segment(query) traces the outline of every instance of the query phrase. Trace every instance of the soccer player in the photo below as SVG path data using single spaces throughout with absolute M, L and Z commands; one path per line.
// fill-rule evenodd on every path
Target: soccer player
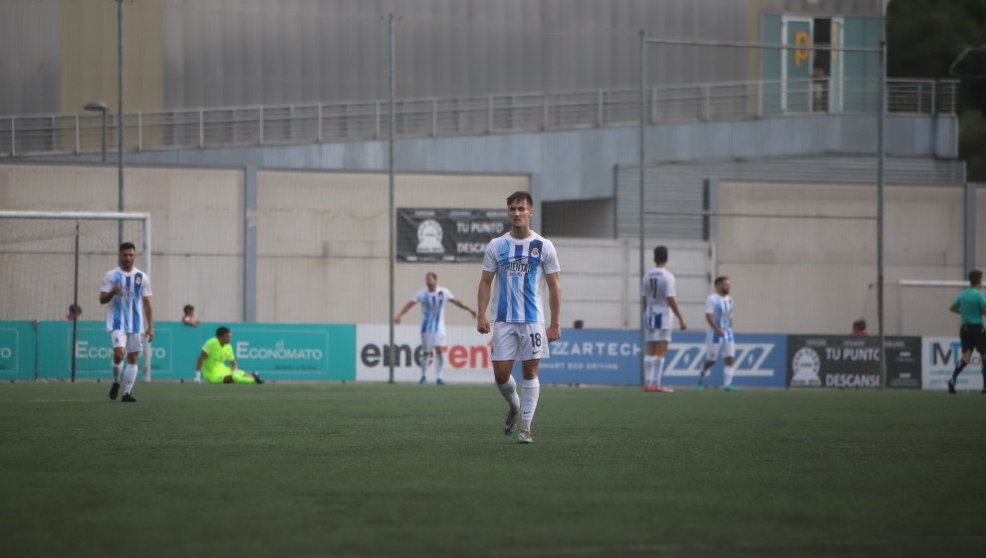
M 118 254 L 119 266 L 107 272 L 104 276 L 99 297 L 100 304 L 107 305 L 107 317 L 106 326 L 110 334 L 114 353 L 112 361 L 113 382 L 109 394 L 111 401 L 116 399 L 120 389 L 121 379 L 124 384 L 124 391 L 121 402 L 137 402 L 132 393 L 137 374 L 137 356 L 141 349 L 144 336 L 150 342 L 154 337 L 153 312 L 151 302 L 152 290 L 149 276 L 135 267 L 136 249 L 134 243 L 126 242 L 120 245 Z M 127 362 L 124 368 L 124 355 L 126 355 Z
M 438 285 L 437 273 L 429 272 L 425 277 L 426 287 L 417 293 L 412 299 L 407 302 L 394 319 L 394 324 L 399 324 L 402 317 L 417 303 L 422 303 L 421 337 L 424 353 L 421 365 L 421 376 L 418 385 L 424 385 L 427 381 L 426 376 L 427 370 L 431 362 L 435 362 L 436 383 L 441 386 L 445 383 L 442 377 L 444 365 L 444 353 L 446 349 L 445 332 L 445 302 L 450 302 L 468 312 L 474 320 L 477 314 L 455 298 L 450 290 Z
M 668 249 L 664 245 L 655 247 L 654 258 L 656 266 L 643 277 L 641 291 L 643 314 L 644 335 L 646 343 L 646 352 L 644 358 L 645 378 L 644 391 L 653 392 L 672 392 L 673 390 L 662 386 L 665 359 L 670 342 L 673 325 L 672 311 L 683 331 L 687 329 L 686 323 L 680 312 L 676 300 L 675 279 L 672 273 L 666 269 L 668 261 Z
M 983 387 L 982 393 L 986 394 L 986 330 L 984 330 L 983 316 L 986 315 L 986 297 L 979 290 L 982 285 L 983 272 L 979 270 L 972 270 L 968 275 L 970 287 L 961 292 L 950 307 L 950 311 L 961 315 L 960 341 L 961 345 L 961 358 L 953 372 L 951 379 L 947 383 L 949 394 L 956 394 L 955 386 L 957 378 L 970 361 L 973 349 L 978 352 L 982 363 Z
M 519 412 L 521 420 L 517 438 L 519 443 L 528 444 L 533 442 L 531 428 L 539 398 L 538 364 L 540 359 L 549 357 L 548 343 L 561 338 L 560 316 L 561 298 L 560 266 L 553 244 L 529 228 L 533 212 L 533 200 L 528 192 L 517 191 L 507 198 L 507 208 L 512 230 L 490 241 L 486 249 L 478 293 L 477 331 L 483 334 L 493 331 L 491 357 L 495 381 L 502 395 L 509 405 L 503 428 L 504 435 L 513 433 Z M 510 372 L 516 359 L 522 361 L 523 387 L 522 396 L 518 397 L 516 383 Z M 548 288 L 551 317 L 550 325 L 546 328 L 541 292 L 546 283 Z M 492 299 L 495 326 L 491 328 L 487 313 Z
M 195 374 L 196 378 L 204 377 L 208 383 L 231 383 L 260 384 L 264 383 L 259 374 L 249 374 L 239 369 L 230 343 L 232 336 L 230 329 L 226 327 L 219 327 L 216 331 L 216 336 L 208 340 L 203 346 L 197 361 Z
M 737 389 L 732 383 L 735 372 L 734 364 L 735 350 L 734 336 L 732 331 L 733 299 L 729 296 L 730 290 L 730 279 L 724 276 L 716 277 L 714 282 L 715 292 L 709 295 L 706 301 L 705 310 L 705 316 L 707 324 L 706 347 L 706 358 L 696 386 L 699 390 L 703 389 L 705 376 L 720 356 L 724 359 L 724 377 L 723 386 L 725 390 L 730 391 Z

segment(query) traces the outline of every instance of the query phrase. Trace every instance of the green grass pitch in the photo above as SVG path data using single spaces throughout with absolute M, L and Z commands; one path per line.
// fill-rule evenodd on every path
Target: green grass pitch
M 523 446 L 500 432 L 505 404 L 494 386 L 342 384 L 223 386 L 164 383 L 138 384 L 136 405 L 107 400 L 108 383 L 0 384 L 0 474 L 0 556 L 382 557 L 397 556 L 981 556 L 986 539 L 986 394 L 909 391 L 760 390 L 648 393 L 628 388 L 542 387 L 532 446 Z

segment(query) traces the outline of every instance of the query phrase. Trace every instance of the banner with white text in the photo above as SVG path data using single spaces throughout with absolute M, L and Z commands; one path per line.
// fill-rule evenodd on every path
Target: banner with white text
M 457 209 L 397 208 L 397 261 L 408 262 L 482 262 L 488 242 L 510 230 L 504 209 Z
M 788 337 L 789 387 L 867 388 L 880 388 L 880 353 L 879 340 L 876 336 L 794 335 Z M 887 369 L 887 387 L 917 389 L 921 388 L 921 337 L 886 337 Z

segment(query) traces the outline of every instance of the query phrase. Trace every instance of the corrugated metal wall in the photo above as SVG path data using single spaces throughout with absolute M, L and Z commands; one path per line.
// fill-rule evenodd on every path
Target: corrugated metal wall
M 387 97 L 387 14 L 397 15 L 397 92 L 401 98 L 458 96 L 531 91 L 553 92 L 637 86 L 638 30 L 645 29 L 651 36 L 756 41 L 763 11 L 879 18 L 879 0 L 502 0 L 151 0 L 125 5 L 129 68 L 128 81 L 141 78 L 128 92 L 128 110 L 379 99 Z M 78 83 L 65 83 L 62 20 L 70 10 L 106 21 L 113 30 L 116 12 L 106 0 L 4 0 L 0 5 L 0 115 L 76 111 L 59 105 L 59 89 L 77 89 Z M 648 49 L 649 75 L 653 84 L 758 79 L 756 53 L 748 50 L 666 46 Z M 86 61 L 95 75 L 116 76 L 115 33 L 86 30 L 79 39 L 99 54 Z M 159 106 L 161 92 L 140 92 L 148 82 L 163 89 L 164 107 Z M 153 59 L 139 57 L 143 45 Z

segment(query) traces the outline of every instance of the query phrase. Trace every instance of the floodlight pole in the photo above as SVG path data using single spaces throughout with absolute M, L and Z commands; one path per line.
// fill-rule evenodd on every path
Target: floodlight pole
M 79 283 L 78 279 L 79 275 L 80 226 L 80 221 L 76 219 L 75 224 L 74 253 L 73 295 L 73 307 L 70 312 L 72 316 L 71 368 L 71 382 L 75 383 L 77 370 L 77 362 L 76 351 L 77 343 L 79 314 L 77 310 L 78 306 Z
M 878 136 L 878 154 L 877 171 L 878 175 L 877 216 L 877 303 L 879 346 L 880 353 L 879 364 L 881 389 L 887 387 L 887 373 L 884 304 L 885 291 L 884 286 L 884 240 L 885 160 L 886 156 L 885 137 L 886 89 L 886 37 L 881 40 L 880 49 L 880 69 L 878 93 Z
M 118 114 L 117 131 L 118 171 L 118 211 L 122 213 L 125 207 L 124 198 L 124 157 L 123 153 L 124 139 L 124 44 L 123 21 L 123 0 L 117 0 L 117 6 L 118 72 Z M 124 228 L 122 219 L 118 224 L 118 246 L 124 242 Z
M 388 214 L 389 248 L 388 264 L 389 272 L 389 312 L 387 321 L 389 325 L 389 338 L 388 351 L 385 355 L 389 353 L 388 364 L 388 383 L 394 383 L 394 365 L 397 355 L 395 340 L 395 327 L 393 319 L 395 312 L 395 217 L 395 174 L 394 170 L 395 162 L 394 152 L 395 120 L 395 75 L 396 71 L 395 24 L 394 14 L 388 14 L 388 38 L 389 42 L 388 63 L 389 116 L 388 145 Z
M 638 166 L 639 172 L 638 236 L 639 246 L 638 252 L 639 262 L 639 281 L 643 280 L 645 263 L 644 252 L 645 254 L 644 244 L 645 240 L 644 227 L 645 149 L 646 116 L 646 51 L 647 43 L 645 30 L 641 29 L 639 33 L 639 48 L 640 52 L 639 61 L 640 66 L 639 71 L 640 78 L 639 89 L 639 128 L 638 132 L 639 152 Z M 642 386 L 645 381 L 645 371 L 644 367 L 646 351 L 646 338 L 644 330 L 645 306 L 641 302 L 638 314 L 640 323 L 639 330 L 639 338 L 640 354 L 638 359 L 639 365 L 639 379 Z

